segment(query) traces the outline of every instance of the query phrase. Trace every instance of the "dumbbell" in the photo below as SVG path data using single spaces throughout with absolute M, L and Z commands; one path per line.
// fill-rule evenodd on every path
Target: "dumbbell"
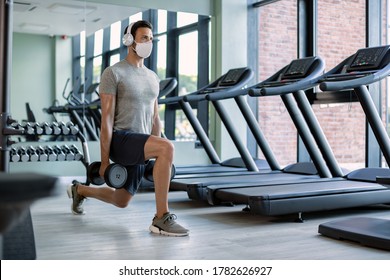
M 79 161 L 83 159 L 83 155 L 82 155 L 77 147 L 73 144 L 70 147 L 70 149 L 74 155 L 74 160 Z
M 26 152 L 26 148 L 21 146 L 17 148 L 17 153 L 20 157 L 20 161 L 24 162 L 28 162 L 29 158 L 29 157 Z
M 43 122 L 41 125 L 41 126 L 44 130 L 44 134 L 49 135 L 53 134 L 53 130 L 47 122 Z
M 46 146 L 42 149 L 44 149 L 44 153 L 48 156 L 48 161 L 56 161 L 57 157 L 57 156 L 54 152 L 52 147 L 48 146 Z
M 50 125 L 50 126 L 52 129 L 54 135 L 60 135 L 62 131 L 59 124 L 56 122 L 52 122 Z
M 63 145 L 62 144 L 61 149 L 65 155 L 65 160 L 67 161 L 71 161 L 75 160 L 75 156 L 74 154 L 67 145 Z
M 144 178 L 149 181 L 151 182 L 155 181 L 153 179 L 153 170 L 155 162 L 155 160 L 150 160 L 145 164 Z M 170 180 L 171 180 L 175 177 L 176 173 L 176 169 L 174 164 L 172 164 L 171 172 L 171 176 Z
M 29 161 L 34 162 L 38 161 L 39 160 L 39 156 L 36 150 L 33 146 L 29 146 L 29 148 L 28 146 L 26 152 L 29 157 Z
M 54 145 L 53 147 L 53 151 L 56 155 L 57 157 L 57 161 L 64 161 L 65 159 L 65 155 L 61 148 L 58 145 Z
M 42 146 L 38 146 L 37 148 L 36 146 L 36 150 L 39 157 L 39 161 L 48 161 L 48 156 L 45 152 L 44 148 Z
M 16 148 L 12 147 L 10 151 L 10 160 L 13 162 L 19 162 L 20 160 L 20 156 L 17 152 Z
M 35 133 L 38 135 L 42 135 L 44 132 L 44 130 L 40 123 L 36 122 L 34 124 L 33 122 L 33 126 L 35 130 Z
M 100 177 L 99 170 L 100 170 L 101 162 L 92 162 L 87 168 L 87 176 L 90 182 L 95 185 L 101 185 L 105 183 L 109 186 L 115 188 L 119 188 L 123 187 L 126 183 L 128 179 L 128 173 L 126 168 L 122 165 L 115 163 L 110 164 L 106 169 L 104 173 L 104 178 Z
M 79 130 L 78 127 L 71 122 L 70 121 L 66 123 L 66 125 L 69 129 L 70 130 L 70 134 L 74 135 L 78 134 Z
M 58 124 L 60 128 L 63 135 L 69 135 L 70 133 L 70 128 L 62 121 L 61 120 Z
M 35 134 L 35 130 L 33 124 L 29 123 L 31 122 L 25 122 L 27 123 L 23 123 L 22 126 L 25 130 L 25 133 L 29 135 L 33 135 Z

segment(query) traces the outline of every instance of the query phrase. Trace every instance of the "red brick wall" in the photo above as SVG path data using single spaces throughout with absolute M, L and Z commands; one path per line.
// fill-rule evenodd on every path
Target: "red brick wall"
M 326 64 L 326 71 L 334 67 L 343 59 L 365 46 L 365 0 L 318 0 L 318 55 L 322 57 Z M 282 0 L 259 9 L 259 81 L 264 79 L 297 57 L 296 43 L 297 39 L 297 13 L 296 0 Z M 340 164 L 349 167 L 364 167 L 365 145 L 365 118 L 359 103 L 346 103 L 345 104 L 317 105 L 313 106 L 319 121 Z M 259 98 L 259 122 L 279 162 L 283 165 L 296 161 L 296 131 L 279 97 Z M 385 12 L 382 20 L 385 27 Z

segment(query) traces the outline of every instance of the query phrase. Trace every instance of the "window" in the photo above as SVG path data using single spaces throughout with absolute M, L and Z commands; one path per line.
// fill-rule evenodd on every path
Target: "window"
M 319 1 L 318 6 L 318 55 L 326 61 L 326 71 L 330 70 L 347 57 L 355 53 L 357 49 L 365 47 L 365 0 L 351 2 L 339 1 L 337 2 Z M 365 116 L 359 102 L 348 103 L 314 104 L 313 106 L 319 122 L 340 165 L 345 168 L 352 170 L 358 168 L 364 167 L 365 163 Z M 338 27 L 343 25 L 343 29 Z

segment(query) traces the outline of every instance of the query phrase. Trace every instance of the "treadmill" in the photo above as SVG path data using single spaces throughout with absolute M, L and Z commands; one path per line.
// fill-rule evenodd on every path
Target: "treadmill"
M 223 201 L 230 200 L 236 200 L 248 203 L 251 212 L 263 215 L 271 216 L 297 213 L 300 222 L 302 219 L 302 213 L 307 212 L 356 207 L 390 202 L 390 190 L 387 186 L 380 183 L 377 178 L 385 178 L 390 177 L 390 170 L 386 168 L 364 168 L 350 172 L 341 178 L 334 178 L 334 180 L 318 180 L 318 182 L 272 185 L 247 188 L 225 189 L 214 191 L 214 196 Z M 386 54 L 381 53 L 381 57 L 372 55 L 380 50 L 366 49 L 360 50 L 353 56 L 345 60 L 336 67 L 320 78 L 322 90 L 341 90 L 350 88 L 354 89 L 359 98 L 369 99 L 369 93 L 365 85 L 380 80 L 390 73 L 388 62 L 390 54 L 388 46 L 379 48 Z M 373 105 L 369 102 L 362 102 L 368 120 L 386 158 L 388 165 L 390 161 L 390 146 L 386 132 L 378 115 L 374 113 Z M 279 90 L 275 88 L 264 87 L 260 89 L 251 90 L 248 95 L 255 96 L 278 94 Z M 303 101 L 309 102 L 306 95 L 299 91 L 293 94 L 302 111 L 307 110 L 312 111 L 310 106 L 302 106 Z M 374 66 L 365 60 L 381 60 Z M 356 65 L 363 65 L 367 63 L 363 72 Z M 341 82 L 334 83 L 329 81 L 337 81 L 341 77 Z M 335 87 L 340 84 L 344 85 Z
M 325 76 L 324 80 L 320 85 L 321 90 L 328 91 L 336 91 L 348 89 L 354 89 L 358 99 L 361 104 L 374 132 L 387 163 L 389 166 L 390 154 L 390 141 L 379 115 L 371 98 L 369 91 L 365 86 L 371 84 L 389 76 L 390 72 L 390 46 L 361 49 L 352 57 L 352 61 L 349 65 L 349 71 L 340 74 L 334 73 Z M 327 222 L 319 225 L 318 232 L 324 236 L 342 240 L 348 240 L 356 242 L 366 246 L 387 250 L 390 250 L 390 220 L 368 217 L 354 217 Z M 378 177 L 377 181 L 386 187 L 390 187 L 390 177 Z M 352 71 L 354 76 L 350 76 Z
M 184 96 L 168 96 L 159 100 L 159 104 L 164 104 L 168 106 L 179 106 L 183 111 L 194 130 L 201 144 L 210 160 L 211 164 L 205 165 L 187 165 L 175 166 L 176 170 L 175 178 L 185 177 L 190 178 L 197 176 L 207 176 L 216 175 L 214 176 L 224 175 L 231 172 L 236 173 L 251 171 L 258 171 L 259 168 L 269 168 L 264 160 L 254 160 L 251 156 L 245 145 L 243 144 L 234 128 L 232 123 L 227 123 L 227 128 L 232 139 L 240 154 L 240 157 L 230 159 L 221 161 L 211 142 L 192 109 L 191 104 L 197 103 L 205 99 L 206 95 L 211 92 L 217 92 L 222 90 L 229 91 L 240 89 L 246 86 L 249 81 L 253 76 L 253 71 L 247 67 L 231 69 L 226 73 L 208 85 L 196 91 Z M 227 112 L 216 112 L 223 117 Z
M 286 94 L 282 98 L 295 125 L 308 151 L 313 162 L 299 163 L 292 164 L 282 169 L 279 166 L 274 160 L 273 155 L 263 136 L 254 116 L 244 98 L 248 91 L 255 90 L 265 87 L 276 87 L 279 89 L 285 89 L 287 94 L 291 90 L 311 88 L 316 85 L 317 78 L 323 73 L 324 68 L 324 64 L 321 58 L 317 57 L 306 58 L 294 60 L 265 81 L 246 89 L 226 92 L 227 91 L 211 92 L 206 96 L 207 100 L 211 101 L 216 108 L 222 107 L 221 103 L 223 99 L 234 98 L 237 104 L 248 123 L 250 130 L 255 136 L 257 142 L 264 154 L 271 168 L 267 170 L 237 175 L 237 174 L 215 177 L 185 178 L 176 178 L 171 181 L 171 189 L 186 190 L 190 199 L 197 200 L 207 200 L 211 204 L 219 204 L 219 202 L 240 203 L 247 204 L 246 200 L 242 201 L 230 200 L 221 200 L 212 194 L 215 190 L 222 189 L 254 187 L 261 185 L 267 185 L 282 184 L 307 181 L 316 181 L 320 178 L 332 179 L 333 173 L 329 169 L 323 157 L 323 153 L 318 147 L 309 127 L 295 102 L 291 96 Z M 334 172 L 341 177 L 341 171 L 340 170 Z M 328 147 L 327 152 L 331 151 Z

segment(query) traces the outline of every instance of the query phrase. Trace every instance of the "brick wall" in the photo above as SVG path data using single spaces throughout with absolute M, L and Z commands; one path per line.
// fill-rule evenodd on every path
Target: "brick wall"
M 365 46 L 365 0 L 350 0 L 346 1 L 334 0 L 318 0 L 318 55 L 324 59 L 327 71 L 334 67 L 343 59 Z M 296 47 L 297 37 L 297 13 L 296 0 L 282 0 L 259 9 L 259 81 L 263 80 L 298 56 Z M 333 150 L 340 164 L 349 167 L 363 167 L 365 152 L 365 118 L 359 103 L 343 103 L 345 104 L 314 105 L 313 108 Z M 259 123 L 265 134 L 279 162 L 283 165 L 296 161 L 296 131 L 279 97 L 260 97 L 259 102 Z M 382 20 L 385 26 L 385 12 Z

